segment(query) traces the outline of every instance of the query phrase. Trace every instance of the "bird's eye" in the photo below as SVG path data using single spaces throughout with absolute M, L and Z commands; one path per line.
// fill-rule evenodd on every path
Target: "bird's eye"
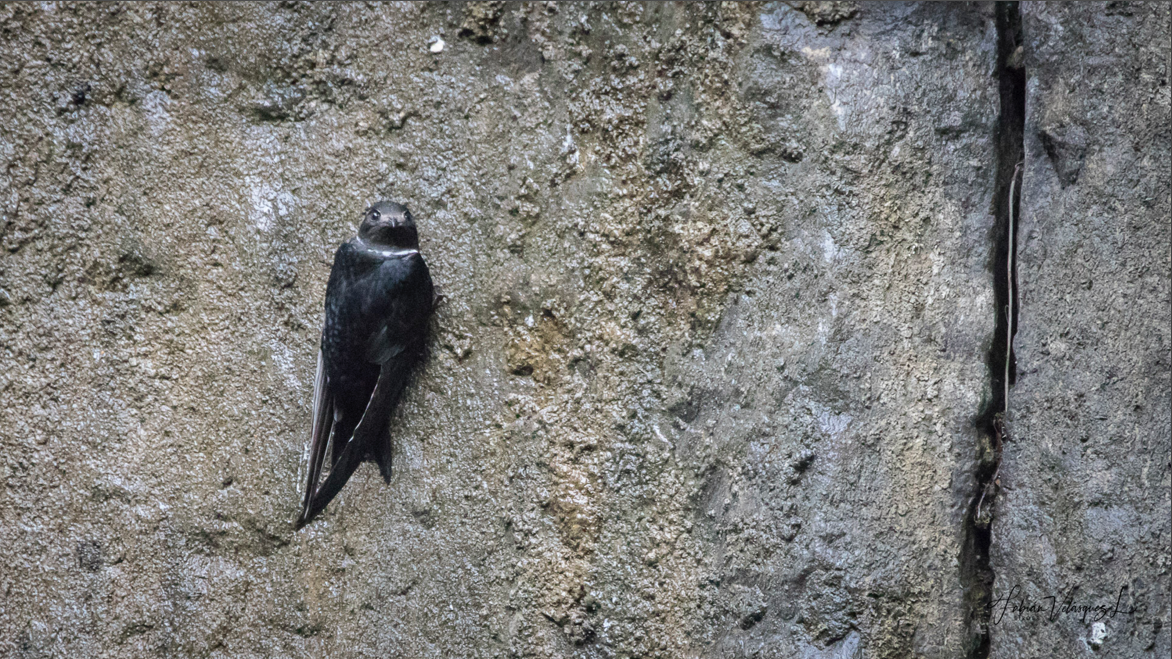
M 372 221 L 379 221 L 381 216 L 380 212 L 376 210 L 372 210 L 370 214 Z

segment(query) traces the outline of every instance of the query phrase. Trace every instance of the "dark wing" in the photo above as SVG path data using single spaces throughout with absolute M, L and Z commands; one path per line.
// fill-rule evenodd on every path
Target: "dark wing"
M 312 426 L 309 456 L 309 463 L 302 509 L 298 522 L 298 529 L 312 518 L 308 515 L 320 476 L 333 427 L 334 401 L 325 372 L 323 353 L 319 350 L 314 386 Z
M 369 340 L 366 350 L 366 360 L 372 363 L 383 365 L 403 352 L 406 346 L 391 339 L 389 323 L 384 323 L 378 332 Z
M 385 431 L 387 422 L 407 381 L 409 374 L 409 356 L 403 354 L 407 347 L 393 338 L 393 331 L 388 321 L 369 341 L 366 352 L 368 361 L 380 364 L 379 378 L 363 416 L 353 434 L 356 445 L 368 447 L 386 483 L 391 481 L 392 453 L 389 436 Z
M 369 340 L 366 350 L 368 360 L 380 365 L 380 376 L 369 406 L 354 434 L 356 440 L 361 439 L 378 465 L 385 482 L 390 483 L 392 468 L 392 448 L 390 435 L 385 432 L 388 419 L 395 409 L 416 365 L 423 360 L 427 338 L 428 320 L 433 310 L 434 290 L 426 264 L 419 255 L 401 261 L 409 270 L 409 274 L 401 279 L 403 284 L 390 298 L 392 302 L 383 325 Z
M 315 416 L 315 431 L 305 500 L 297 529 L 309 523 L 339 492 L 362 461 L 369 455 L 377 462 L 384 480 L 389 482 L 391 474 L 391 445 L 386 426 L 410 378 L 412 369 L 421 359 L 434 296 L 433 286 L 425 262 L 417 255 L 413 258 L 384 261 L 379 267 L 387 274 L 379 280 L 385 287 L 374 296 L 389 303 L 378 313 L 384 319 L 366 341 L 363 350 L 366 363 L 379 365 L 379 375 L 358 423 L 354 427 L 353 422 L 334 424 L 333 413 L 322 417 L 326 426 L 341 425 L 344 436 L 338 436 L 336 426 L 332 440 L 336 457 L 324 482 L 317 488 L 330 436 L 329 430 L 324 430 L 319 443 Z M 318 368 L 321 386 L 328 389 L 329 381 Z M 346 254 L 341 248 L 335 260 L 335 269 Z M 332 398 L 326 404 L 330 411 L 335 407 Z
M 378 466 L 385 482 L 389 483 L 392 472 L 392 449 L 390 437 L 386 430 L 388 420 L 396 407 L 399 399 L 409 380 L 412 363 L 401 350 L 382 364 L 379 379 L 369 405 L 354 433 L 355 442 L 367 447 Z
M 386 424 L 408 379 L 410 364 L 403 360 L 392 360 L 382 366 L 379 378 L 361 420 L 326 479 L 307 502 L 301 518 L 298 522 L 298 529 L 314 519 L 340 491 L 366 456 L 368 448 L 378 463 L 385 481 L 390 482 L 391 457 L 389 438 L 386 433 Z

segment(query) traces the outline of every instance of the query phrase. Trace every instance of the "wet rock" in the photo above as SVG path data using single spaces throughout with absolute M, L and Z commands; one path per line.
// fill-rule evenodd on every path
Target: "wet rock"
M 78 542 L 77 549 L 77 558 L 79 567 L 88 572 L 95 572 L 101 569 L 103 565 L 103 554 L 101 545 L 98 541 L 92 540 L 88 540 Z
M 1008 429 L 1014 440 L 1006 445 L 1000 472 L 1002 487 L 992 525 L 993 601 L 997 604 L 990 656 L 1139 656 L 1169 654 L 1170 589 L 1167 575 L 1172 524 L 1167 509 L 1172 413 L 1167 398 L 1154 395 L 1172 388 L 1167 347 L 1172 344 L 1172 314 L 1169 269 L 1172 121 L 1168 82 L 1170 11 L 1166 4 L 1111 4 L 1101 5 L 1022 4 L 1028 86 L 1017 273 L 1021 310 L 1016 340 L 1017 384 L 1011 391 Z M 1021 605 L 1041 605 L 1048 613 L 1055 600 L 1055 615 L 1023 613 Z M 1083 618 L 1081 607 L 1103 607 Z
M 1088 134 L 1078 125 L 1061 125 L 1040 129 L 1038 137 L 1054 168 L 1061 186 L 1064 188 L 1076 183 L 1086 157 Z
M 799 2 L 800 10 L 812 21 L 818 25 L 834 25 L 855 16 L 859 10 L 858 3 L 849 1 L 837 1 Z
M 296 117 L 300 106 L 306 98 L 305 89 L 295 86 L 268 85 L 265 91 L 263 97 L 253 102 L 249 107 L 255 116 L 263 120 L 278 121 Z
M 487 43 L 493 41 L 494 31 L 500 22 L 506 3 L 501 1 L 484 1 L 480 2 L 469 2 L 464 5 L 466 14 L 460 28 L 460 36 L 469 37 L 481 43 Z
M 993 11 L 983 4 L 715 4 L 8 3 L 0 6 L 0 87 L 7 120 L 0 131 L 1 291 L 0 462 L 6 481 L 0 501 L 0 656 L 512 656 L 527 657 L 903 656 L 964 657 L 973 631 L 958 564 L 979 449 L 972 421 L 986 395 L 994 307 L 988 262 L 998 109 Z M 1024 192 L 1023 300 L 1020 397 L 1041 377 L 1063 386 L 1031 390 L 1031 424 L 1019 429 L 1009 508 L 994 536 L 1028 548 L 1042 532 L 1065 564 L 1006 553 L 997 573 L 1137 575 L 1128 587 L 1150 608 L 1136 629 L 1109 629 L 1099 652 L 1149 643 L 1166 653 L 1168 628 L 1159 582 L 1167 536 L 1143 497 L 1167 478 L 1157 438 L 1166 436 L 1160 300 L 1167 286 L 1163 255 L 1161 164 L 1166 74 L 1134 65 L 1150 99 L 1119 93 L 1136 119 L 1103 121 L 1107 100 L 1080 101 L 1084 84 L 1038 88 Z M 389 425 L 396 459 L 390 485 L 364 465 L 319 521 L 294 534 L 325 288 L 332 256 L 369 203 L 384 196 L 407 203 L 418 220 L 424 254 L 444 295 L 428 359 Z M 1039 134 L 1077 145 L 1073 125 L 1087 132 L 1077 183 L 1064 189 Z M 1106 6 L 1107 34 L 1132 39 L 1146 5 Z M 1071 43 L 1111 46 L 1082 63 L 1110 73 L 1136 51 L 1098 37 Z M 1090 634 L 1067 627 L 995 632 L 1060 644 Z M 1076 252 L 1041 288 L 1024 278 L 1065 257 Z M 1048 19 L 1032 28 L 1042 43 L 1067 44 Z M 1046 50 L 1033 42 L 1020 56 L 1027 71 Z M 1107 182 L 1117 195 L 1079 198 Z M 1146 252 L 1109 241 L 1132 235 Z

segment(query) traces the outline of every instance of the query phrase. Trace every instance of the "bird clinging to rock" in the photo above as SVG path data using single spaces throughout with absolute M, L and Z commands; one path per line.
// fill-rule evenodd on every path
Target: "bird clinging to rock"
M 382 200 L 368 208 L 356 236 L 338 247 L 328 282 L 325 301 L 325 314 L 315 379 L 309 465 L 302 509 L 296 524 L 298 530 L 314 519 L 339 492 L 361 462 L 368 459 L 376 462 L 386 483 L 391 479 L 392 449 L 386 425 L 415 367 L 424 360 L 429 320 L 436 301 L 432 280 L 421 253 L 414 218 L 405 206 Z M 328 452 L 328 475 L 321 479 Z

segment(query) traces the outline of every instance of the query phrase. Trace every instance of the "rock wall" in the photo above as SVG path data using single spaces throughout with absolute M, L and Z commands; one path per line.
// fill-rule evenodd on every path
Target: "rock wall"
M 1003 493 L 993 531 L 994 602 L 1003 602 L 992 635 L 994 657 L 1059 656 L 1152 657 L 1169 654 L 1169 554 L 1172 483 L 1170 479 L 1172 307 L 1170 283 L 1172 132 L 1169 109 L 1169 5 L 1129 4 L 1088 7 L 1029 3 L 1022 10 L 1027 81 L 1021 225 L 1018 229 L 1020 323 L 1016 341 L 1018 382 L 1010 396 L 1010 441 L 1006 445 L 1001 473 Z M 1046 613 L 1026 616 L 1011 610 L 1021 602 L 1041 604 Z M 1108 607 L 1112 612 L 1082 610 L 1086 606 Z
M 925 657 L 1169 653 L 1170 311 L 1168 9 L 1144 4 L 1017 5 L 817 3 L 463 4 L 0 4 L 0 244 L 0 547 L 0 653 L 6 656 Z M 364 206 L 383 196 L 406 203 L 418 219 L 426 256 L 443 294 L 430 359 L 392 422 L 397 471 L 389 487 L 365 465 L 317 523 L 295 534 L 324 286 L 335 246 L 352 235 Z M 1015 147 L 1024 154 L 1018 233 L 1016 374 L 1002 448 L 988 423 L 999 404 L 1008 208 Z M 996 603 L 1025 588 L 1034 600 L 1078 584 L 1095 604 L 1125 584 L 1138 611 L 1107 619 L 1103 638 L 1090 622 L 997 615 Z M 1024 74 L 1024 108 L 1004 88 L 1010 70 Z

